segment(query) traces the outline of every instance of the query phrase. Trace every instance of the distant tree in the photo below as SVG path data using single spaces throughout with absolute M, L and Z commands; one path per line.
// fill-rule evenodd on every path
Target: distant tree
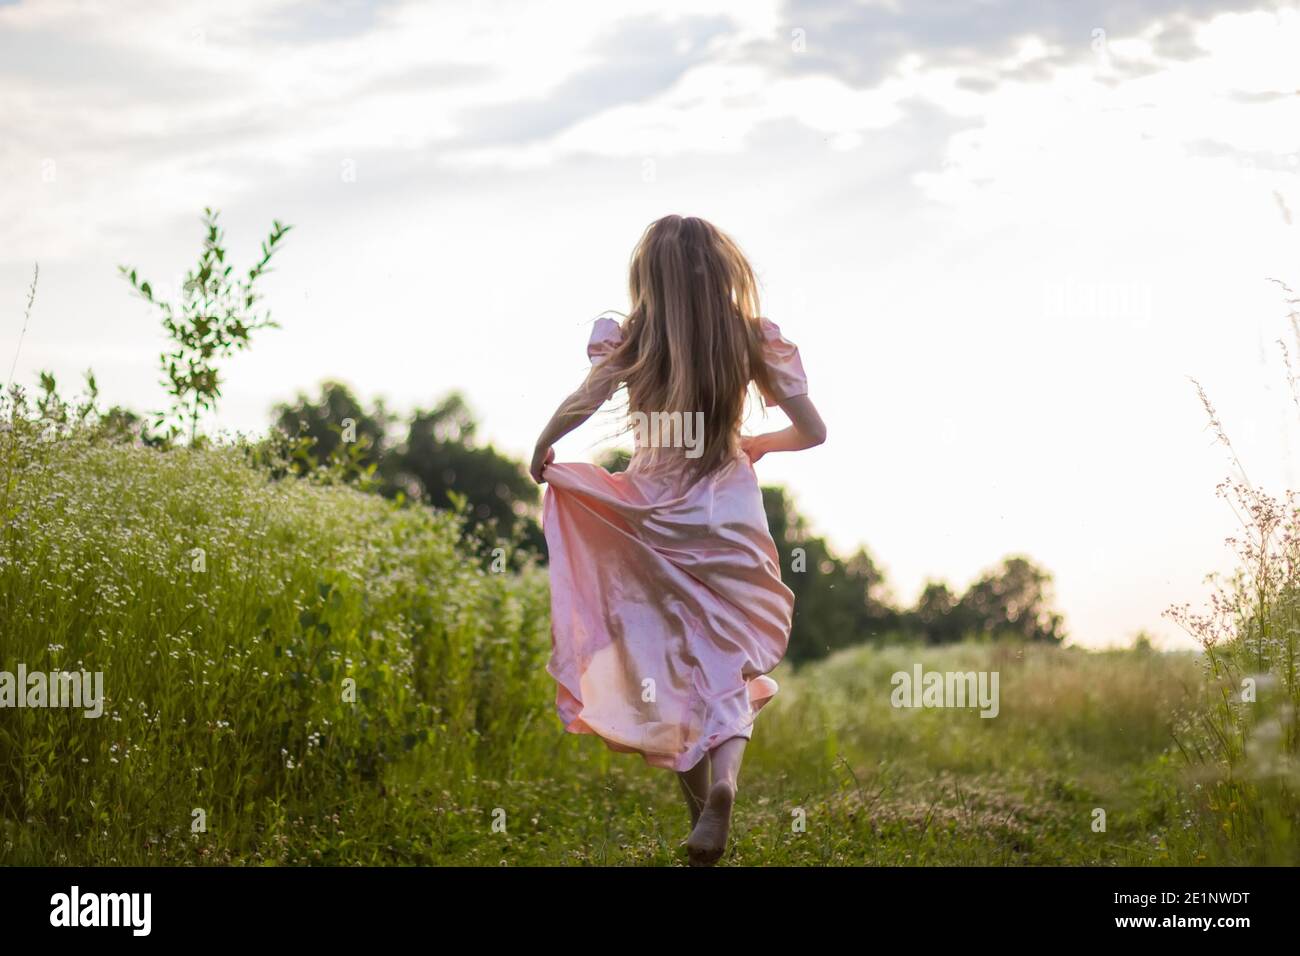
M 376 491 L 388 497 L 402 496 L 445 509 L 463 509 L 468 533 L 486 554 L 502 539 L 508 539 L 520 555 L 544 555 L 544 540 L 535 515 L 540 495 L 520 462 L 476 442 L 477 425 L 462 395 L 453 392 L 431 409 L 416 409 L 405 422 L 405 438 L 394 444 L 392 432 L 398 419 L 379 401 L 368 411 L 346 386 L 336 382 L 324 382 L 316 399 L 300 394 L 292 404 L 280 404 L 274 410 L 277 427 L 290 438 L 307 440 L 309 449 L 300 471 L 326 464 L 346 462 L 348 473 L 368 476 Z
M 810 533 L 805 519 L 798 513 L 784 488 L 764 487 L 762 491 L 769 529 L 777 548 L 782 578 L 795 595 L 795 612 L 787 657 L 795 664 L 824 657 L 843 647 L 882 638 L 898 627 L 899 619 L 886 590 L 884 576 L 864 548 L 845 561 L 834 555 L 825 540 Z
M 959 603 L 956 612 L 965 632 L 986 635 L 1010 635 L 1029 641 L 1058 642 L 1064 640 L 1063 617 L 1052 608 L 1051 575 L 1036 566 L 1025 556 L 1013 556 L 1005 559 L 999 567 L 986 573 L 969 588 Z
M 321 383 L 319 397 L 314 399 L 300 392 L 292 404 L 285 403 L 275 406 L 276 427 L 292 438 L 307 438 L 310 444 L 304 460 L 299 463 L 299 471 L 341 459 L 345 452 L 352 451 L 348 458 L 356 462 L 359 474 L 372 467 L 379 472 L 380 490 L 387 490 L 383 468 L 394 465 L 388 457 L 388 431 L 395 417 L 385 409 L 382 400 L 376 401 L 372 410 L 366 411 L 347 386 L 335 381 Z M 355 449 L 346 449 L 345 445 L 353 445 Z
M 395 479 L 401 487 L 420 490 L 425 500 L 438 507 L 452 507 L 452 494 L 463 495 L 468 501 L 469 515 L 473 523 L 493 521 L 503 529 L 511 527 L 539 502 L 539 491 L 519 462 L 499 453 L 492 446 L 478 446 L 475 439 L 477 427 L 461 394 L 453 393 L 431 409 L 417 410 L 410 419 L 405 444 L 399 449 Z
M 959 603 L 958 598 L 945 582 L 929 581 L 925 586 L 914 608 L 906 615 L 907 629 L 921 635 L 927 643 L 937 644 L 958 641 L 962 636 L 962 625 L 956 612 Z

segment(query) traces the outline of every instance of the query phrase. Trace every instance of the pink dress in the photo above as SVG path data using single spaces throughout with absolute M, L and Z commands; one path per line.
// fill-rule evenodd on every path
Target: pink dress
M 590 463 L 552 463 L 546 467 L 543 527 L 549 550 L 552 621 L 552 654 L 546 670 L 558 682 L 556 708 L 567 732 L 598 734 L 612 750 L 640 753 L 648 764 L 679 771 L 689 770 L 711 749 L 731 737 L 751 737 L 754 715 L 778 690 L 776 681 L 765 675 L 781 661 L 788 644 L 795 596 L 781 581 L 777 550 L 769 532 L 756 473 L 743 451 L 709 475 L 691 483 L 678 469 L 644 467 L 646 457 L 637 449 L 626 472 L 613 474 Z M 763 319 L 764 351 L 775 390 L 762 396 L 768 407 L 808 391 L 798 349 L 782 336 L 776 324 Z M 623 330 L 612 318 L 597 319 L 587 350 L 595 365 L 618 345 Z

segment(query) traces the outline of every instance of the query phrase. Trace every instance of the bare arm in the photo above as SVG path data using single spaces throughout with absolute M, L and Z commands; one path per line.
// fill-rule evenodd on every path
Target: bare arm
M 806 394 L 784 400 L 778 404 L 793 424 L 786 428 L 745 438 L 742 443 L 752 462 L 756 461 L 768 452 L 804 450 L 822 444 L 826 438 L 826 427 L 815 406 Z
M 544 467 L 554 458 L 552 446 L 563 437 L 577 428 L 590 418 L 604 402 L 606 397 L 600 393 L 594 385 L 593 376 L 589 375 L 588 379 L 581 386 L 562 401 L 543 429 L 536 443 L 529 471 L 535 481 L 542 484 Z

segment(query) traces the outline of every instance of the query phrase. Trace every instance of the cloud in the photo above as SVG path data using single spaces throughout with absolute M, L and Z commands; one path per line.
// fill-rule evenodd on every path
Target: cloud
M 0 224 L 0 243 L 71 247 L 128 218 L 143 195 L 162 216 L 187 213 L 195 198 L 277 190 L 289 182 L 326 181 L 360 162 L 425 178 L 446 172 L 524 171 L 592 157 L 650 164 L 692 155 L 744 155 L 765 131 L 797 123 L 834 151 L 861 150 L 921 111 L 949 128 L 941 153 L 916 158 L 913 182 L 935 201 L 997 193 L 999 181 L 1034 179 L 1036 169 L 1076 170 L 1122 155 L 1138 171 L 1153 142 L 1195 157 L 1210 139 L 1267 169 L 1278 162 L 1265 154 L 1284 149 L 1295 107 L 1294 15 L 1212 16 L 1242 4 L 1153 0 L 1149 3 L 870 2 L 857 4 L 812 0 L 749 3 L 633 0 L 617 7 L 591 0 L 556 9 L 509 0 L 433 5 L 395 0 L 322 7 L 297 0 L 232 0 L 216 18 L 204 6 L 130 2 L 108 8 L 47 0 L 0 8 L 0 199 L 21 211 Z
M 510 102 L 499 102 L 467 110 L 460 119 L 458 142 L 469 149 L 489 145 L 531 142 L 558 134 L 588 117 L 627 103 L 641 102 L 669 90 L 689 70 L 709 62 L 714 55 L 714 41 L 725 40 L 735 28 L 735 23 L 725 16 L 686 17 L 669 21 L 656 16 L 640 16 L 613 24 L 607 33 L 596 39 L 591 46 L 599 52 L 597 62 L 572 74 L 546 95 Z
M 1235 4 L 1143 4 L 1140 18 L 1130 5 L 1033 5 L 967 4 L 968 18 L 957 15 L 941 26 L 931 23 L 939 8 L 928 4 L 868 4 L 850 8 L 816 3 L 792 5 L 790 19 L 806 14 L 809 62 L 783 75 L 822 77 L 849 90 L 831 110 L 842 137 L 881 128 L 863 103 L 889 104 L 899 116 L 923 105 L 955 121 L 938 156 L 916 158 L 910 177 L 928 201 L 966 208 L 964 222 L 989 231 L 1015 224 L 1021 229 L 1046 219 L 1074 223 L 1083 233 L 1128 207 L 1176 221 L 1179 209 L 1207 195 L 1239 201 L 1258 185 L 1293 194 L 1300 123 L 1300 61 L 1300 13 L 1289 7 L 1243 13 L 1225 12 Z M 871 53 L 861 57 L 858 77 L 873 77 L 866 88 L 845 83 L 836 57 L 848 55 L 860 38 Z M 829 121 L 808 112 L 801 118 L 815 126 Z M 832 38 L 829 50 L 818 46 L 820 32 Z
M 1146 0 L 1137 4 L 1120 0 L 1085 2 L 1078 0 L 1040 0 L 1031 4 L 1009 0 L 877 0 L 848 4 L 834 0 L 792 0 L 783 11 L 784 26 L 805 30 L 808 55 L 789 65 L 800 72 L 824 71 L 861 85 L 877 84 L 905 58 L 914 55 L 938 67 L 975 66 L 1011 55 L 1027 37 L 1036 37 L 1067 55 L 1088 52 L 1097 29 L 1116 36 L 1137 32 L 1155 22 L 1208 18 L 1222 12 L 1256 8 L 1261 4 L 1247 0 Z M 1194 56 L 1197 52 L 1186 41 L 1170 48 Z

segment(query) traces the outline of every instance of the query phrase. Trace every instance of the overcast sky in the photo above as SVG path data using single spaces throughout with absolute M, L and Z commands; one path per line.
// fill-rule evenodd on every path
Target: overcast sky
M 230 364 L 217 427 L 263 429 L 270 406 L 331 376 L 403 410 L 461 388 L 497 446 L 524 457 L 553 406 L 584 375 L 590 321 L 605 309 L 625 310 L 627 254 L 647 222 L 669 212 L 707 217 L 747 249 L 763 284 L 764 310 L 800 348 L 830 439 L 815 451 L 764 459 L 759 477 L 788 485 L 817 530 L 846 552 L 864 543 L 886 570 L 898 598 L 910 601 L 928 576 L 960 586 L 1008 553 L 1024 552 L 1053 572 L 1070 633 L 1082 645 L 1126 644 L 1143 627 L 1175 645 L 1179 631 L 1160 617 L 1168 603 L 1201 600 L 1205 573 L 1224 566 L 1233 516 L 1213 492 L 1229 465 L 1211 439 L 1188 376 L 1204 382 L 1256 483 L 1296 488 L 1300 432 L 1275 340 L 1290 333 L 1273 277 L 1300 281 L 1300 15 L 1295 5 L 1218 2 L 819 2 L 329 3 L 229 0 L 221 4 L 0 2 L 0 357 L 9 372 L 33 261 L 42 266 L 38 298 L 16 368 L 24 385 L 47 367 L 69 383 L 92 365 L 107 402 L 158 408 L 158 321 L 115 274 L 127 262 L 164 289 L 175 286 L 199 247 L 201 207 L 221 208 L 238 266 L 246 263 L 274 217 L 295 224 L 266 292 L 281 325 Z M 591 457 L 602 428 L 589 426 L 557 447 L 560 460 Z

